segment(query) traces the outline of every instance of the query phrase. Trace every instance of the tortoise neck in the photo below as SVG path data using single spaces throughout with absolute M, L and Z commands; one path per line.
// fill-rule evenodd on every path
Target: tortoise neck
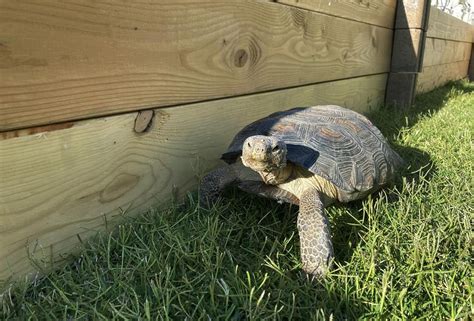
M 260 171 L 259 173 L 261 177 L 265 184 L 276 185 L 281 184 L 285 182 L 289 179 L 293 172 L 293 165 L 289 163 L 287 163 L 287 165 L 283 168 L 271 171 Z

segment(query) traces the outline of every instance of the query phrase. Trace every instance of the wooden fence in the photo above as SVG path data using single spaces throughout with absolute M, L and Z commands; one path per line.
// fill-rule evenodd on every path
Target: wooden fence
M 428 28 L 426 35 L 422 71 L 418 76 L 416 88 L 416 93 L 421 93 L 429 91 L 446 83 L 451 80 L 457 80 L 467 77 L 472 47 L 474 40 L 473 26 L 458 19 L 433 7 L 430 12 Z
M 220 164 L 218 158 L 233 136 L 242 126 L 272 112 L 292 107 L 331 103 L 366 112 L 383 103 L 391 59 L 396 0 L 372 0 L 368 2 L 300 0 L 262 1 L 158 0 L 154 2 L 132 1 L 30 1 L 2 0 L 0 7 L 0 280 L 8 280 L 54 266 L 76 250 L 81 241 L 117 223 L 118 217 L 135 214 L 184 194 L 195 187 L 201 174 Z M 155 113 L 145 133 L 136 130 L 145 109 Z M 432 66 L 449 62 L 431 56 Z

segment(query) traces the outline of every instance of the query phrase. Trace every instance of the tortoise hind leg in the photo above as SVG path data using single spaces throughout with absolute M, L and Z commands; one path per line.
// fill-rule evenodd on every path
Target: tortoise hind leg
M 300 204 L 299 213 L 297 221 L 297 225 L 300 239 L 300 249 L 303 266 L 303 270 L 307 273 L 316 276 L 323 276 L 329 268 L 333 257 L 333 248 L 330 233 L 330 229 L 328 219 L 325 213 L 323 204 L 319 192 L 313 189 L 310 189 L 303 192 L 300 199 Z
M 217 169 L 210 172 L 202 178 L 200 185 L 200 189 L 199 200 L 200 205 L 205 208 L 209 208 L 216 203 L 220 195 L 227 186 L 237 181 L 237 175 L 231 166 L 226 166 Z
M 260 196 L 276 200 L 280 202 L 285 202 L 290 203 L 295 205 L 299 205 L 299 199 L 293 194 L 278 187 L 274 185 L 268 185 L 263 182 L 259 181 L 243 181 L 238 184 L 239 189 L 252 194 L 256 194 Z

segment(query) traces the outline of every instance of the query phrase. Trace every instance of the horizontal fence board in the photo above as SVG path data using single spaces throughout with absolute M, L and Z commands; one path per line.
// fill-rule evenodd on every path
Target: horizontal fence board
M 449 63 L 461 61 L 469 60 L 471 52 L 472 43 L 461 42 L 427 37 L 425 43 L 423 66 L 429 66 Z
M 34 270 L 28 257 L 33 258 L 46 268 L 77 247 L 79 234 L 82 240 L 104 229 L 105 221 L 111 226 L 114 218 L 123 210 L 131 215 L 168 200 L 174 192 L 180 195 L 195 187 L 200 174 L 220 164 L 219 157 L 237 131 L 250 122 L 276 111 L 294 107 L 328 103 L 345 105 L 359 111 L 366 111 L 383 103 L 387 74 L 382 74 L 239 97 L 169 108 L 156 109 L 154 122 L 149 132 L 137 135 L 133 130 L 136 112 L 116 116 L 73 122 L 46 132 L 20 130 L 11 135 L 4 134 L 0 142 L 0 162 L 3 176 L 0 182 L 0 280 L 19 276 Z
M 4 0 L 0 5 L 0 131 L 22 128 L 157 107 L 193 102 L 366 75 L 388 72 L 390 63 L 392 30 L 269 2 L 228 0 L 181 3 L 169 0 L 156 2 L 88 1 L 62 1 L 46 0 L 41 2 Z
M 437 8 L 432 6 L 430 9 L 430 15 L 428 23 L 428 27 L 427 36 L 430 37 L 444 39 L 467 42 L 471 43 L 474 42 L 474 26 L 471 25 L 455 17 L 444 12 Z
M 358 1 L 338 1 L 316 0 L 277 0 L 277 2 L 305 9 L 337 16 L 388 28 L 393 28 L 396 6 L 396 0 L 380 0 Z
M 462 61 L 445 64 L 429 66 L 424 67 L 422 71 L 418 76 L 416 89 L 417 93 L 421 93 L 429 91 L 441 86 L 445 84 L 450 81 L 455 80 L 461 79 L 467 77 L 468 73 L 469 60 L 464 60 L 466 61 Z

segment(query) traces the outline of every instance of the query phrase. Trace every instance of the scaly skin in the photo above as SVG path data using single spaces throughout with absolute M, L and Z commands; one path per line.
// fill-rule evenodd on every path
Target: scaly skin
M 300 199 L 300 206 L 297 224 L 300 240 L 300 249 L 303 266 L 303 270 L 307 273 L 316 276 L 324 276 L 329 268 L 334 256 L 330 233 L 330 229 L 328 219 L 324 212 L 324 207 L 318 191 L 314 189 L 309 189 L 304 191 Z
M 230 166 L 226 166 L 212 171 L 205 176 L 201 179 L 199 201 L 201 206 L 205 208 L 209 208 L 216 203 L 220 195 L 227 186 L 237 181 L 237 175 Z
M 299 199 L 293 194 L 289 192 L 279 188 L 273 185 L 268 185 L 262 182 L 256 181 L 243 181 L 238 184 L 238 187 L 242 190 L 249 193 L 276 200 L 280 202 L 284 202 L 296 205 L 299 205 Z

